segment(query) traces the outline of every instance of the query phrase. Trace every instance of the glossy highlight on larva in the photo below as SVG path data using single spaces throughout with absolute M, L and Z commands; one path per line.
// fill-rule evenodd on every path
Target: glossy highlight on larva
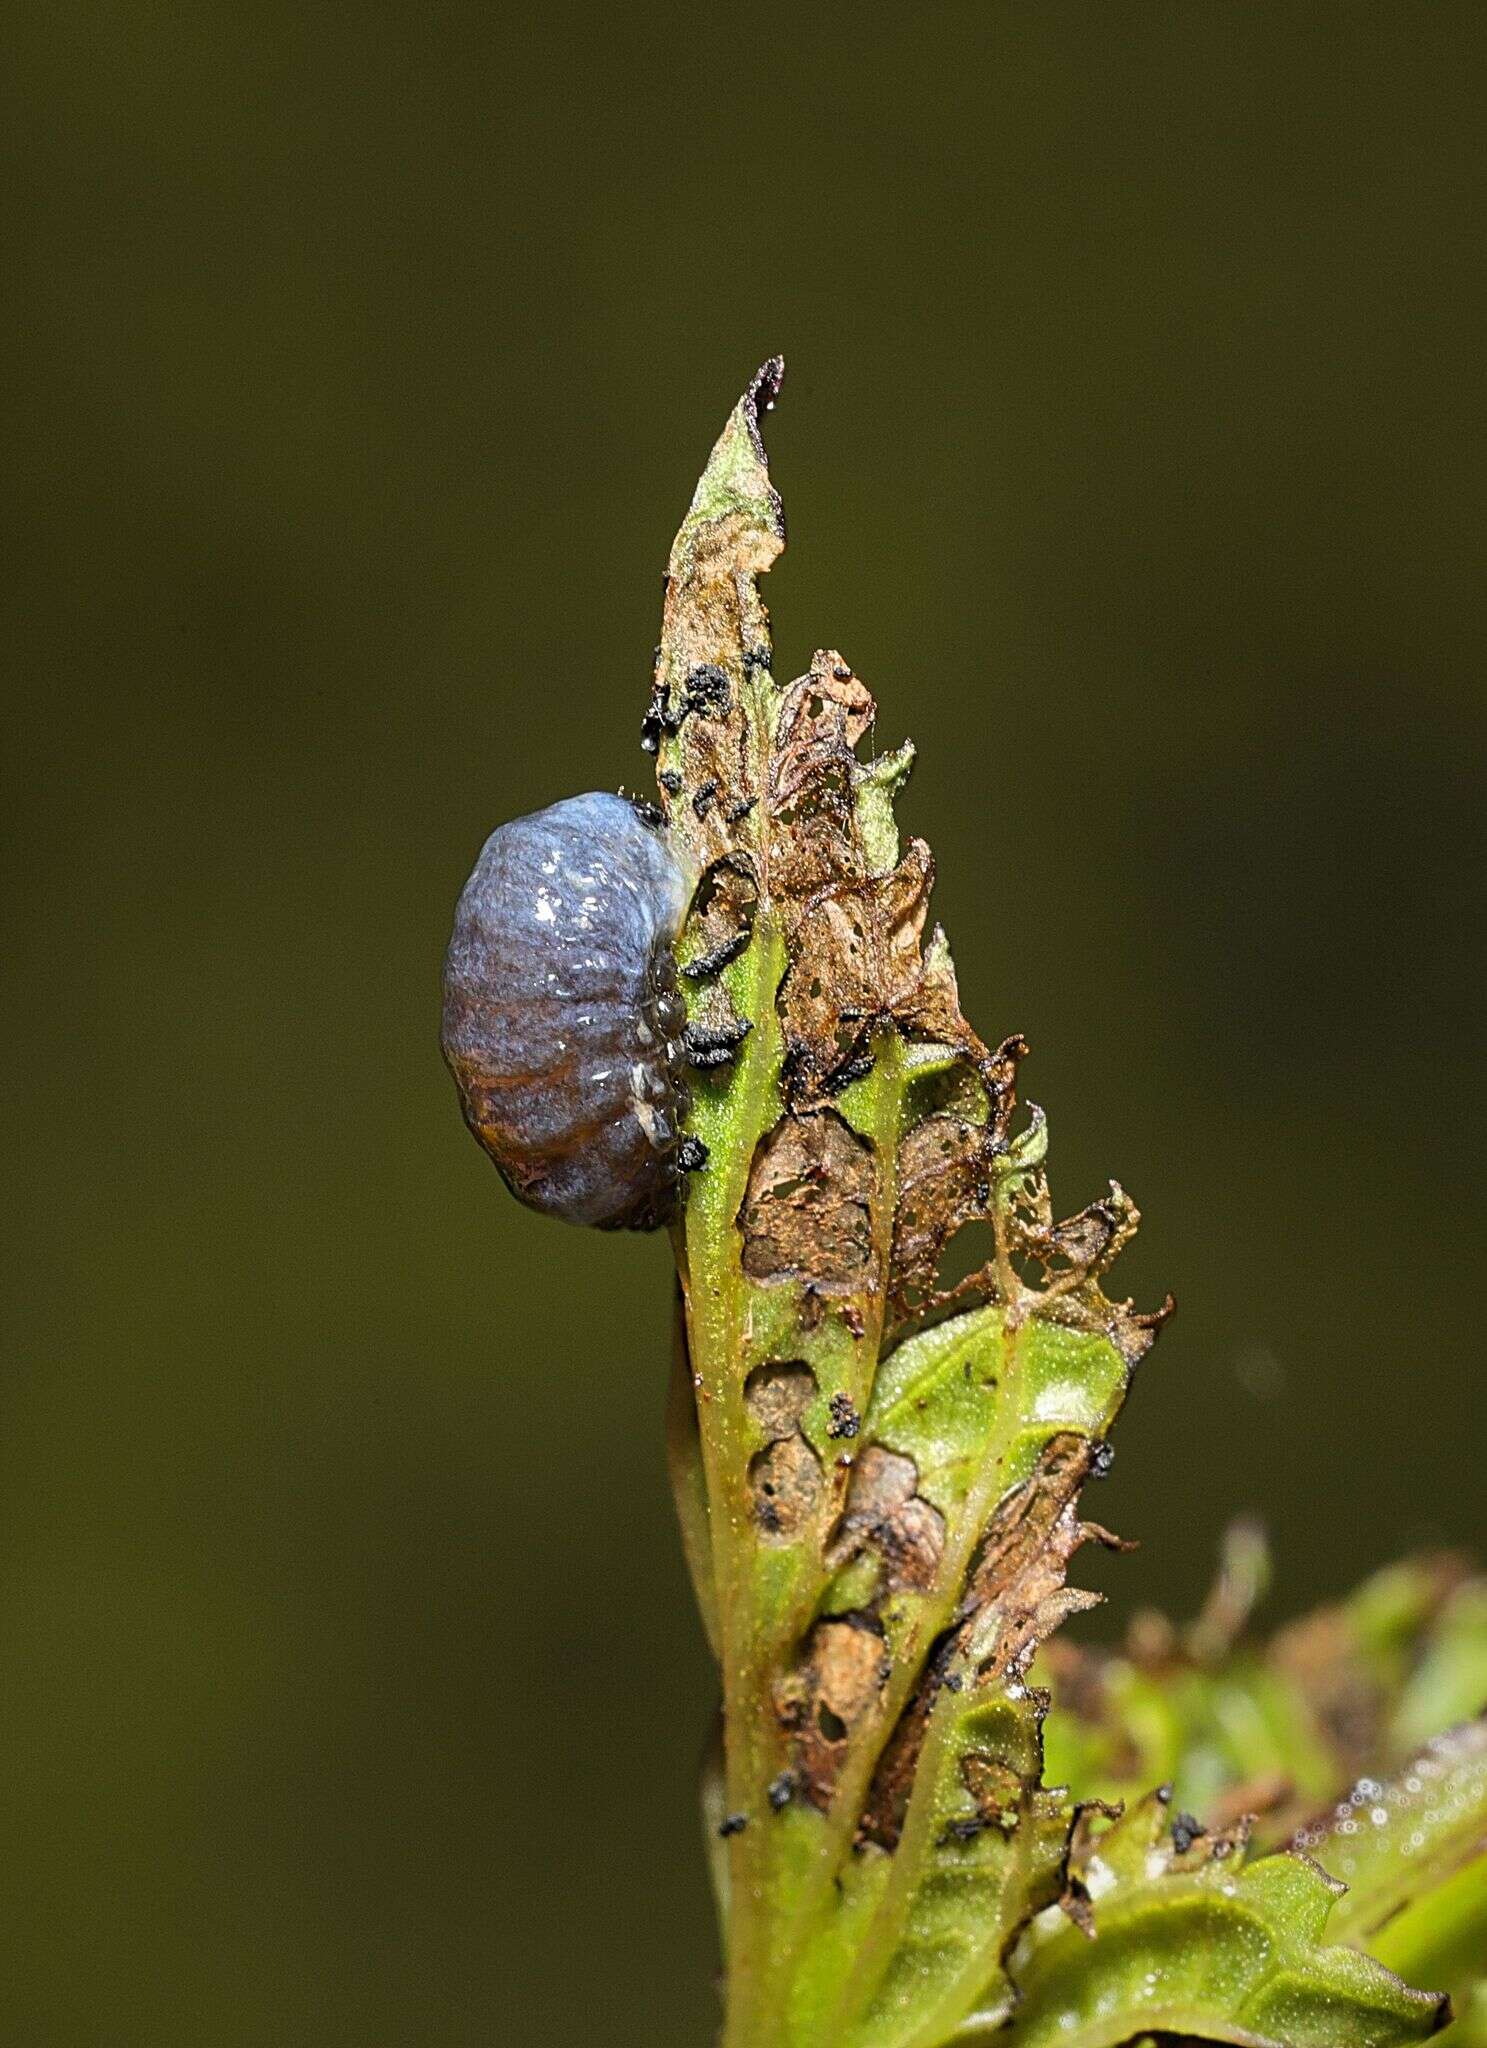
M 681 1040 L 685 1019 L 672 950 L 690 895 L 685 874 L 658 831 L 623 797 L 590 792 L 500 826 L 485 843 L 458 903 L 444 974 L 442 1049 L 460 1090 L 465 1120 L 520 1201 L 573 1223 L 648 1229 L 667 1219 L 686 1157 L 679 1127 L 686 1108 Z

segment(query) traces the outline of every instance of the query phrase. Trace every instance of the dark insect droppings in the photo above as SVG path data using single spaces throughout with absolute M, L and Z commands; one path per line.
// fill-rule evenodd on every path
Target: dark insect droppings
M 684 710 L 706 715 L 725 715 L 731 707 L 731 686 L 727 674 L 718 666 L 710 663 L 697 666 L 688 673 L 684 687 Z
M 683 1048 L 689 1063 L 700 1069 L 709 1069 L 725 1064 L 732 1059 L 753 1026 L 746 1020 L 738 1020 L 734 1026 L 713 1028 L 694 1023 L 686 1028 L 683 1039 Z
M 857 1081 L 866 1078 L 873 1070 L 875 1061 L 871 1048 L 855 1054 L 834 1071 L 828 1078 L 827 1085 L 831 1094 L 838 1094 Z
M 857 1411 L 850 1397 L 845 1392 L 838 1392 L 831 1397 L 829 1408 L 828 1436 L 833 1439 L 850 1439 L 856 1437 L 860 1425 Z
M 706 979 L 718 973 L 744 950 L 751 938 L 751 931 L 745 928 L 699 958 L 686 963 L 681 971 L 689 980 L 698 981 Z
M 1207 1831 L 1201 1822 L 1189 1813 L 1179 1813 L 1172 1823 L 1171 1834 L 1175 1852 L 1184 1856 Z

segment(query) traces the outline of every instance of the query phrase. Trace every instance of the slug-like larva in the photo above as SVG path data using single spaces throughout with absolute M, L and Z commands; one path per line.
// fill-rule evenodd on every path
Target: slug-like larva
M 459 900 L 444 975 L 442 1048 L 460 1091 L 465 1120 L 520 1201 L 573 1223 L 650 1229 L 667 1219 L 679 1176 L 698 1161 L 696 1140 L 682 1140 L 685 1005 L 677 990 L 673 946 L 692 893 L 686 874 L 657 831 L 623 797 L 591 792 L 501 826 L 487 840 Z

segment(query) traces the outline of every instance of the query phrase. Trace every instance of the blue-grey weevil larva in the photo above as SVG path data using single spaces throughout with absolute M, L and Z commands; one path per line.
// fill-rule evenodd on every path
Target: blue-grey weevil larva
M 692 893 L 684 871 L 659 834 L 624 797 L 590 792 L 500 826 L 487 840 L 459 900 L 444 972 L 442 1049 L 460 1090 L 465 1120 L 516 1196 L 529 1206 L 579 1224 L 650 1229 L 667 1218 L 693 1141 L 682 1141 L 685 1006 L 677 990 L 673 946 Z

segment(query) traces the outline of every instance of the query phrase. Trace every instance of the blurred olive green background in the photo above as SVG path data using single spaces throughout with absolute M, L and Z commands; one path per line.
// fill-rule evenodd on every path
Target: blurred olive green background
M 1147 1547 L 1097 1575 L 1117 1601 L 1194 1602 L 1229 1513 L 1261 1505 L 1278 1541 L 1284 1613 L 1414 1542 L 1477 1539 L 1482 1519 L 1481 1311 L 1483 695 L 1480 5 L 1039 4 L 798 9 L 20 5 L 9 18 L 20 104 L 6 125 L 8 389 L 7 1033 L 15 1191 L 0 1420 L 0 2038 L 24 2048 L 704 2043 L 715 2006 L 691 1776 L 712 1693 L 668 1517 L 659 1437 L 669 1286 L 665 1242 L 578 1234 L 518 1211 L 462 1131 L 436 1045 L 437 974 L 453 896 L 491 826 L 570 791 L 644 780 L 637 740 L 668 543 L 714 434 L 755 362 L 780 348 L 791 368 L 769 439 L 793 540 L 769 584 L 783 675 L 838 644 L 880 694 L 880 743 L 920 742 L 904 820 L 933 843 L 968 1009 L 985 1033 L 1027 1032 L 1026 1089 L 1051 1111 L 1056 1196 L 1077 1208 L 1118 1172 L 1150 1217 L 1121 1277 L 1147 1303 L 1174 1287 L 1181 1314 L 1140 1376 L 1100 1515 Z

